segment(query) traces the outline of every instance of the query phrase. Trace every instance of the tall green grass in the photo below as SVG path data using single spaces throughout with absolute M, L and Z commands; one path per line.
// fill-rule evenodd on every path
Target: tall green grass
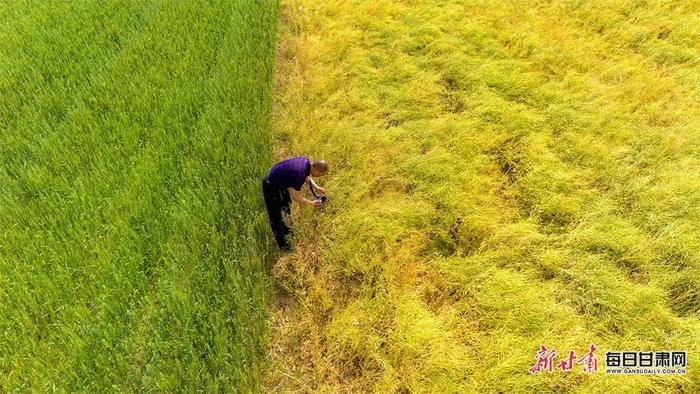
M 258 389 L 268 296 L 264 261 L 268 260 L 267 224 L 258 184 L 270 163 L 270 94 L 278 4 L 274 1 L 199 1 L 29 1 L 0 3 L 0 342 L 0 390 L 137 391 Z
M 326 1 L 289 0 L 285 3 L 279 50 L 280 86 L 274 120 L 277 140 L 290 152 L 302 152 L 329 160 L 333 172 L 323 184 L 334 197 L 321 213 L 300 209 L 295 216 L 297 253 L 280 258 L 274 271 L 282 293 L 271 347 L 276 364 L 269 376 L 269 387 L 330 392 L 700 392 L 700 368 L 691 360 L 685 376 L 616 376 L 576 372 L 530 375 L 539 345 L 584 354 L 592 342 L 597 345 L 600 367 L 605 363 L 604 351 L 684 349 L 694 361 L 700 356 L 700 34 L 700 4 L 696 1 L 405 1 Z

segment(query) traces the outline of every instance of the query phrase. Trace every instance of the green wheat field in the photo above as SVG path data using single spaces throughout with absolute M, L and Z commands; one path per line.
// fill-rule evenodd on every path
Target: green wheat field
M 612 0 L 608 1 L 360 0 L 155 0 L 0 1 L 0 392 L 159 392 L 492 393 L 565 392 L 700 393 L 700 27 L 700 1 Z M 298 154 L 328 160 L 332 172 L 316 181 L 330 193 L 331 202 L 321 209 L 293 206 L 294 252 L 279 254 L 273 244 L 259 183 L 274 161 Z M 687 374 L 673 376 L 619 376 L 605 373 L 605 351 L 688 351 Z M 581 357 L 595 343 L 599 369 L 529 373 L 541 344 L 558 351 L 558 362 L 571 350 Z
M 264 205 L 259 195 L 259 181 L 271 164 L 270 111 L 275 32 L 279 7 L 275 2 L 189 1 L 7 1 L 0 3 L 0 334 L 0 391 L 72 391 L 101 392 L 229 390 L 233 387 L 259 387 L 268 290 L 266 264 L 270 261 Z

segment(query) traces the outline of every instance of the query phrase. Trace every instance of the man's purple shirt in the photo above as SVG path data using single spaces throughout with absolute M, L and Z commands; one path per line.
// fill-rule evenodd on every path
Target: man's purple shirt
M 296 190 L 300 190 L 304 183 L 306 177 L 310 175 L 310 162 L 308 158 L 304 157 L 295 157 L 280 162 L 271 168 L 266 178 L 273 186 L 284 189 L 291 187 Z

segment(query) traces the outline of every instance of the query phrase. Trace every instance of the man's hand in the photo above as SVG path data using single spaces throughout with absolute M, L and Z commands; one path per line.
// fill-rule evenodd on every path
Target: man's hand
M 324 203 L 319 200 L 311 200 L 304 198 L 300 192 L 290 188 L 289 190 L 292 201 L 293 200 L 301 204 L 310 205 L 314 206 L 319 207 L 324 205 Z

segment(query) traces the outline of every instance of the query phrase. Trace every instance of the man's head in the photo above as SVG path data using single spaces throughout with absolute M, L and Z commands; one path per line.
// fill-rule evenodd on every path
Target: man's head
M 317 177 L 325 175 L 328 173 L 328 166 L 326 161 L 324 160 L 313 160 L 315 161 L 311 161 L 311 169 L 310 171 L 312 176 Z

